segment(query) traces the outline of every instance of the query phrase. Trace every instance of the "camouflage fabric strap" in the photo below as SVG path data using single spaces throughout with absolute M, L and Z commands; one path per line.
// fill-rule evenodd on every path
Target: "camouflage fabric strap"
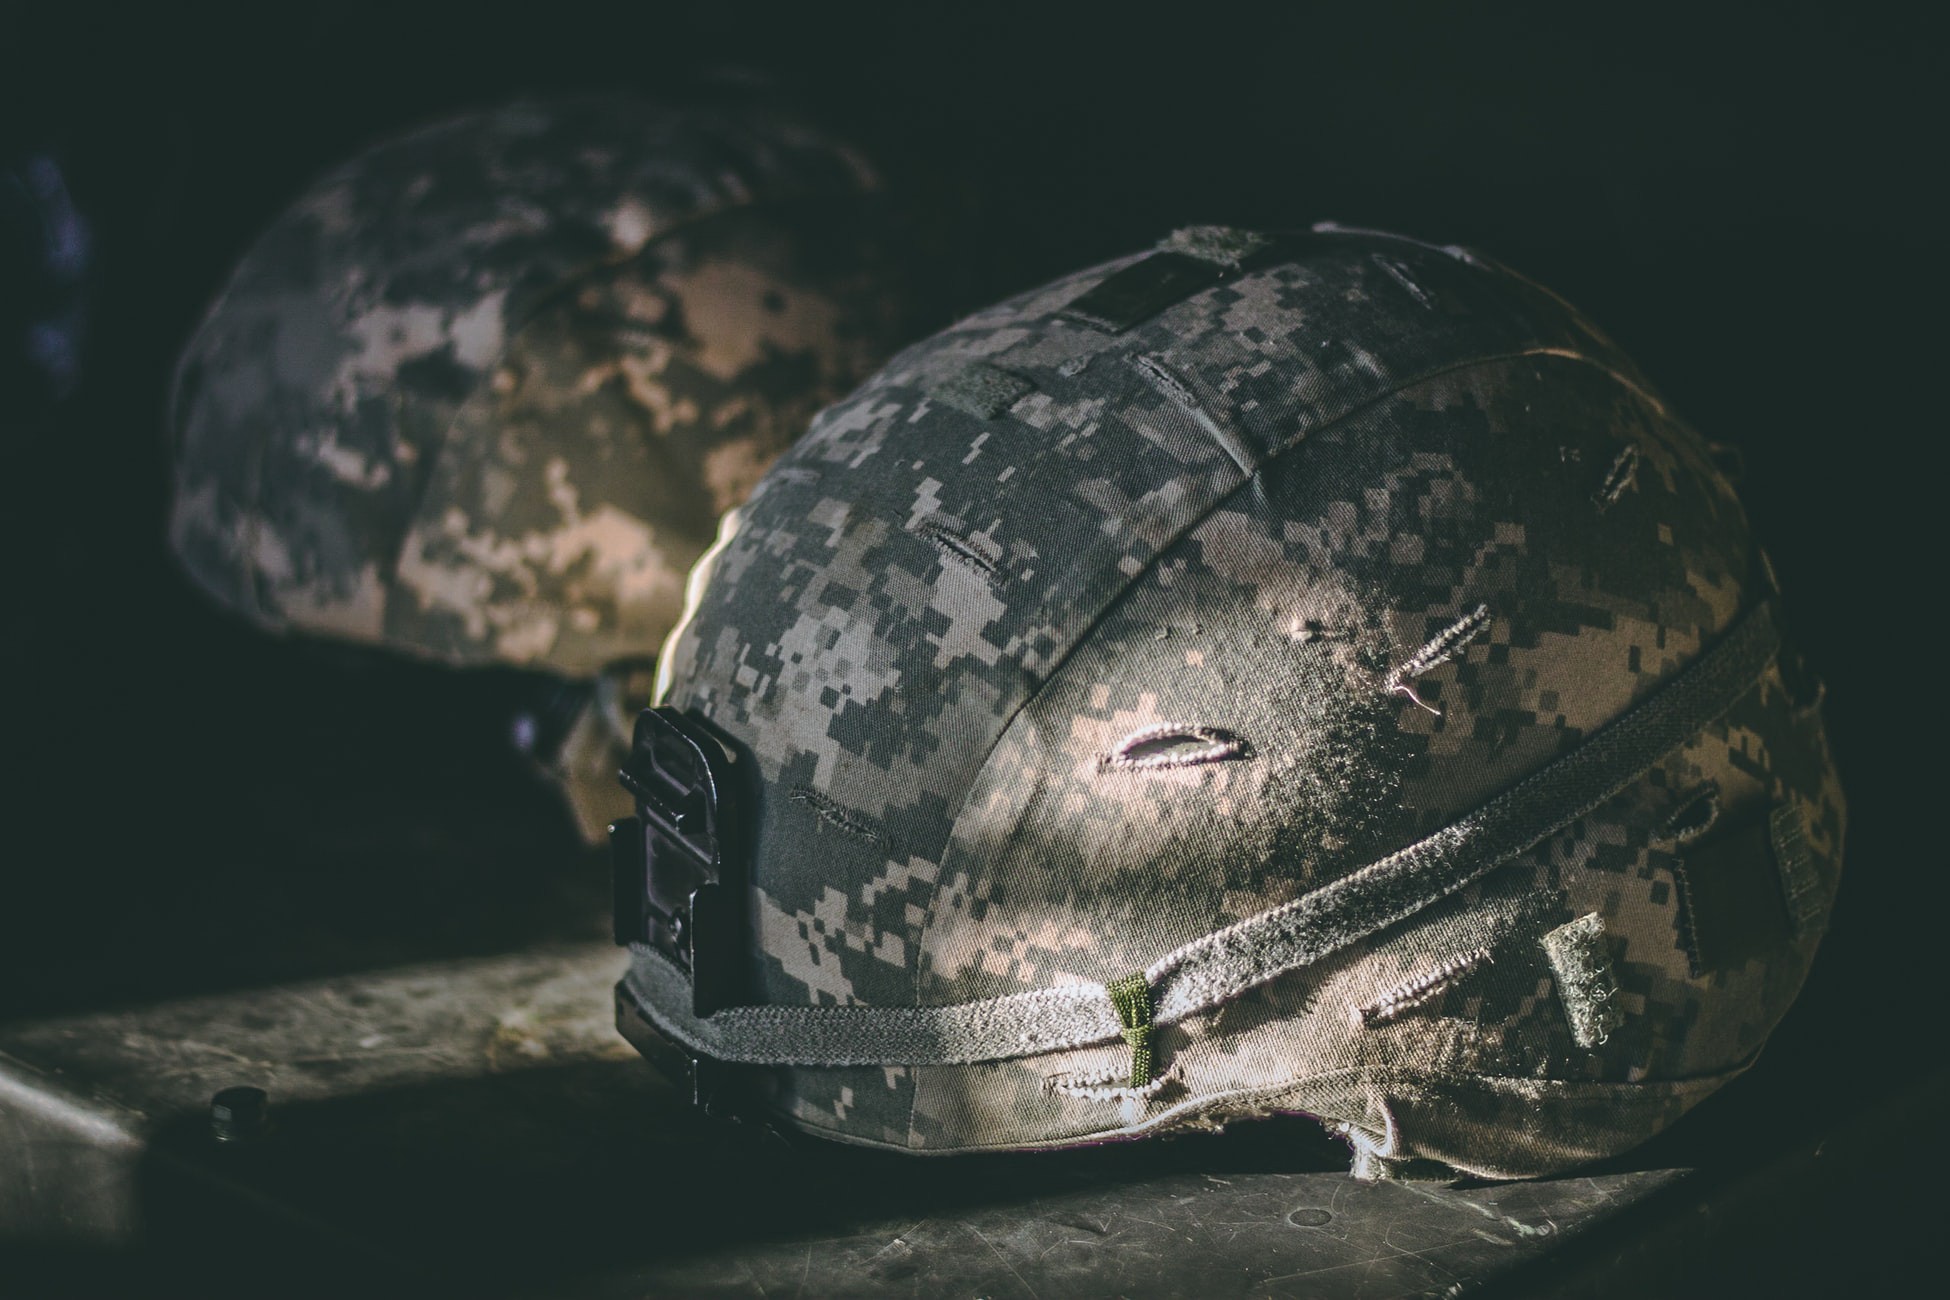
M 1567 754 L 1437 833 L 1311 893 L 1186 945 L 1142 972 L 1149 1023 L 1141 1032 L 1148 1048 L 1151 1025 L 1168 1025 L 1221 1004 L 1283 973 L 1307 966 L 1426 908 L 1583 816 L 1643 775 L 1661 756 L 1716 719 L 1757 683 L 1780 646 L 1771 606 L 1763 603 L 1744 615 L 1716 645 L 1671 682 Z M 1127 1017 L 1110 987 L 1079 984 L 948 1006 L 747 1006 L 694 1017 L 688 980 L 676 966 L 648 948 L 638 948 L 622 989 L 665 1031 L 700 1054 L 733 1063 L 819 1066 L 960 1064 L 1020 1057 L 1114 1041 L 1138 1028 L 1133 997 Z

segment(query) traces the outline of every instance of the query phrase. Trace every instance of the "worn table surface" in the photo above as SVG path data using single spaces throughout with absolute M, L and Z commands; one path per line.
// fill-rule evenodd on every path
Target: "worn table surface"
M 0 1218 L 13 1234 L 77 1248 L 166 1251 L 172 1266 L 248 1270 L 275 1256 L 297 1281 L 345 1269 L 478 1293 L 494 1288 L 539 1294 L 1258 1295 L 1404 1296 L 1454 1294 L 1509 1277 L 1551 1248 L 1684 1177 L 1684 1170 L 1651 1168 L 1497 1186 L 1356 1183 L 1345 1174 L 1345 1149 L 1304 1122 L 1257 1122 L 1222 1136 L 1014 1158 L 921 1160 L 702 1125 L 612 1031 L 607 990 L 623 963 L 613 948 L 584 945 L 366 974 L 99 1014 L 19 1023 L 0 1034 Z M 217 1142 L 208 1119 L 210 1095 L 237 1084 L 261 1085 L 272 1098 L 273 1126 L 259 1139 Z
M 1029 1156 L 917 1159 L 704 1124 L 611 1030 L 608 991 L 622 958 L 606 945 L 579 944 L 372 972 L 0 1027 L 0 1276 L 5 1294 L 247 1291 L 621 1297 L 660 1295 L 1255 1296 L 1680 1295 L 1746 1282 L 1775 1293 L 1824 1294 L 1847 1259 L 1849 1276 L 1898 1275 L 1940 1202 L 1885 1174 L 1881 1198 L 1868 1194 L 1896 1129 L 1911 1160 L 1944 1155 L 1950 1080 L 1939 1067 L 1881 1111 L 1755 1145 L 1768 1116 L 1759 1093 L 1688 1122 L 1629 1160 L 1572 1177 L 1497 1185 L 1362 1183 L 1347 1177 L 1345 1149 L 1306 1121 L 1258 1121 L 1221 1134 Z M 269 1092 L 272 1124 L 260 1137 L 220 1143 L 209 1120 L 211 1094 L 244 1083 Z

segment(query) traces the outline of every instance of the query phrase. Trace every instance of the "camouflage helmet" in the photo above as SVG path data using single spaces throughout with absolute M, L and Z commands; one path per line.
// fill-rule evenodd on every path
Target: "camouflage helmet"
M 441 123 L 377 145 L 315 183 L 249 249 L 179 360 L 170 412 L 176 474 L 171 545 L 192 579 L 221 604 L 263 627 L 366 642 L 456 665 L 515 664 L 584 679 L 657 643 L 681 609 L 683 575 L 733 505 L 818 408 L 849 390 L 899 342 L 898 286 L 874 226 L 876 178 L 855 153 L 796 121 L 754 110 L 673 108 L 614 93 L 523 102 Z M 578 722 L 562 774 L 602 768 L 602 789 L 615 792 L 599 707 Z
M 815 423 L 726 528 L 666 659 L 667 695 L 640 719 L 625 777 L 638 809 L 616 836 L 618 937 L 633 947 L 618 1022 L 642 1050 L 690 1062 L 701 1097 L 852 1142 L 925 1153 L 1056 1147 L 1292 1111 L 1312 1115 L 1351 1142 L 1357 1175 L 1535 1176 L 1623 1150 L 1657 1131 L 1748 1066 L 1804 980 L 1838 880 L 1844 811 L 1810 680 L 1783 641 L 1778 595 L 1727 478 L 1619 349 L 1553 295 L 1472 252 L 1325 225 L 1284 237 L 1204 227 L 1013 299 L 909 349 Z

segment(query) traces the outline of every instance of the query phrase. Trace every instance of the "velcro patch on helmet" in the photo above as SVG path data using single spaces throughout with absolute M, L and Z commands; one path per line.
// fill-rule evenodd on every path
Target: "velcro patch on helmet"
M 1825 893 L 1816 870 L 1800 813 L 1792 804 L 1784 803 L 1773 809 L 1769 819 L 1770 839 L 1791 925 L 1796 938 L 1804 938 L 1817 927 L 1827 907 Z
M 1167 308 L 1223 280 L 1227 268 L 1214 262 L 1175 251 L 1157 252 L 1114 273 L 1058 311 L 1056 317 L 1111 334 L 1122 333 Z
M 963 368 L 931 390 L 929 395 L 932 399 L 985 420 L 993 419 L 1035 389 L 1034 383 L 1024 377 L 982 362 L 975 362 Z
M 1623 1023 L 1624 1013 L 1617 1001 L 1619 991 L 1607 948 L 1604 924 L 1600 916 L 1593 912 L 1545 933 L 1541 941 L 1554 976 L 1556 989 L 1576 1044 L 1587 1049 L 1606 1043 L 1611 1031 Z
M 1245 261 L 1271 244 L 1267 236 L 1253 231 L 1221 226 L 1202 225 L 1182 228 L 1174 231 L 1158 245 L 1162 250 L 1182 253 L 1233 270 L 1239 269 Z
M 1790 940 L 1789 917 L 1783 890 L 1786 874 L 1776 866 L 1769 819 L 1752 816 L 1703 836 L 1687 846 L 1675 870 L 1679 893 L 1681 933 L 1694 978 L 1731 970 L 1779 951 Z

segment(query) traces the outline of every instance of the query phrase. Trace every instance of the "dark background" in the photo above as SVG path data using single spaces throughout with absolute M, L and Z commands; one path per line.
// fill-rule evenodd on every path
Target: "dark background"
M 1945 855 L 1934 829 L 1942 797 L 1943 313 L 1944 32 L 1938 19 L 1802 4 L 1739 12 L 1335 5 L 1106 10 L 722 4 L 425 9 L 345 2 L 190 11 L 0 4 L 0 163 L 38 151 L 58 160 L 91 238 L 80 378 L 61 401 L 15 367 L 0 414 L 6 593 L 0 612 L 8 836 L 0 870 L 0 1018 L 75 1011 L 604 932 L 602 871 L 503 742 L 508 715 L 532 684 L 516 672 L 454 675 L 348 650 L 260 640 L 196 600 L 164 554 L 162 406 L 171 359 L 246 241 L 317 173 L 377 135 L 522 91 L 633 85 L 655 96 L 718 92 L 741 68 L 865 146 L 898 188 L 922 247 L 930 327 L 1055 274 L 1140 247 L 1193 221 L 1287 228 L 1325 217 L 1477 246 L 1559 290 L 1615 336 L 1700 429 L 1745 451 L 1747 502 L 1780 572 L 1796 636 L 1829 685 L 1828 718 L 1851 806 L 1847 872 L 1821 962 L 1761 1066 L 1680 1129 L 1666 1156 L 1757 1168 L 1798 1134 L 1854 1132 L 1753 1230 L 1790 1253 L 1689 1260 L 1687 1277 L 1826 1290 L 1864 1267 L 1919 1259 L 1942 1199 L 1922 1170 L 1943 1157 Z M 0 278 L 0 321 L 13 330 L 34 285 Z

